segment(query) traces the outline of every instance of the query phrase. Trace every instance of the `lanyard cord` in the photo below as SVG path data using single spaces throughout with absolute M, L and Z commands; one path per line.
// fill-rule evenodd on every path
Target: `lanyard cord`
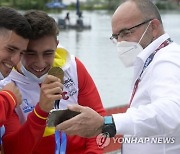
M 55 144 L 56 142 L 55 154 L 65 154 L 66 152 L 67 138 L 65 133 L 64 132 L 56 131 L 55 132 Z
M 56 142 L 55 154 L 60 154 L 60 132 L 59 131 L 55 131 L 55 144 Z
M 63 132 L 61 132 L 61 138 L 62 140 L 61 141 L 60 154 L 65 154 L 66 152 L 67 138 L 65 133 Z
M 146 68 L 147 68 L 152 61 L 156 53 L 161 49 L 165 47 L 171 43 L 173 41 L 169 38 L 166 40 L 153 52 L 146 60 L 142 70 L 138 78 L 135 82 L 132 94 L 130 99 L 129 106 L 129 108 L 131 104 L 136 92 L 140 81 L 141 81 L 141 77 Z

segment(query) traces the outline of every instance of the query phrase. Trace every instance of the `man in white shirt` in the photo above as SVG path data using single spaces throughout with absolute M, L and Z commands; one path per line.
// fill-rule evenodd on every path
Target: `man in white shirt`
M 180 118 L 179 120 L 180 111 L 180 46 L 175 43 L 170 39 L 169 35 L 165 33 L 159 12 L 155 5 L 149 0 L 129 0 L 122 3 L 115 12 L 112 18 L 112 29 L 113 33 L 111 39 L 117 42 L 117 48 L 119 57 L 126 67 L 134 65 L 134 75 L 132 93 L 129 104 L 130 107 L 126 113 L 114 114 L 112 116 L 104 117 L 101 116 L 92 110 L 78 105 L 69 106 L 69 109 L 82 112 L 79 115 L 57 126 L 58 129 L 72 135 L 76 134 L 82 136 L 90 137 L 102 133 L 108 133 L 111 138 L 116 134 L 124 135 L 124 141 L 122 150 L 123 154 L 142 154 L 146 153 L 151 154 L 176 154 L 180 153 Z

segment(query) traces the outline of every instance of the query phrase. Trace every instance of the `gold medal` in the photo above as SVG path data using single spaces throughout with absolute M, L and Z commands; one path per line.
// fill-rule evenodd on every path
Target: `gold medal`
M 52 67 L 48 72 L 49 75 L 52 75 L 59 78 L 61 81 L 61 83 L 64 83 L 64 71 L 59 67 Z

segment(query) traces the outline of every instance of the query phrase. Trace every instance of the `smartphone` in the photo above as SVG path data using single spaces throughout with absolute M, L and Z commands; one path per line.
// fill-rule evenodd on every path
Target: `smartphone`
M 81 113 L 79 112 L 72 111 L 68 109 L 63 110 L 61 109 L 54 109 L 50 111 L 47 121 L 47 126 L 52 127 L 54 127 L 59 124 L 69 119 L 70 119 L 75 116 Z

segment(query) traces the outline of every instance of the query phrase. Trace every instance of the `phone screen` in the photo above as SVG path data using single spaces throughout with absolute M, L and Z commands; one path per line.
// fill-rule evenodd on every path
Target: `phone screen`
M 54 109 L 50 111 L 47 121 L 47 126 L 52 127 L 54 127 L 59 124 L 81 113 L 79 112 L 72 111 L 68 109 L 64 110 L 58 109 Z

